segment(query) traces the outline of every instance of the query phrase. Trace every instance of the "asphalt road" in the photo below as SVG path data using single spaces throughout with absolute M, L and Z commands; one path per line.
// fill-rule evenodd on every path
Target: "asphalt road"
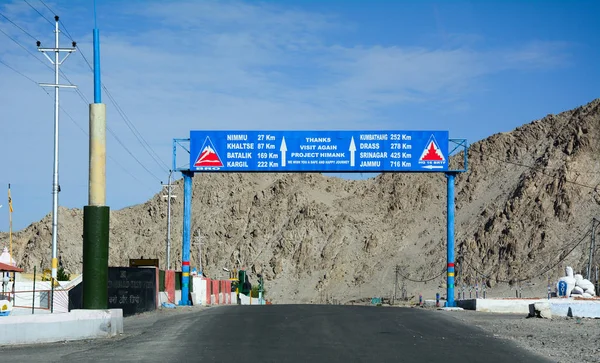
M 1 347 L 0 352 L 3 361 L 20 362 L 226 362 L 329 362 L 462 362 L 511 362 L 548 362 L 521 349 L 509 341 L 493 337 L 481 330 L 467 326 L 442 312 L 422 309 L 350 306 L 288 305 L 265 306 L 224 306 L 184 312 L 133 317 L 125 319 L 125 333 L 123 337 L 82 342 L 71 342 L 23 347 Z

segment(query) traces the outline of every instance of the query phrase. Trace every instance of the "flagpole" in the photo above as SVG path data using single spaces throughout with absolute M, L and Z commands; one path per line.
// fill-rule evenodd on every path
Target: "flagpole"
M 12 205 L 12 200 L 10 190 L 10 182 L 8 185 L 8 194 L 9 214 L 9 254 L 10 252 L 9 264 L 13 265 L 12 264 L 13 255 L 12 254 L 12 214 L 13 210 Z

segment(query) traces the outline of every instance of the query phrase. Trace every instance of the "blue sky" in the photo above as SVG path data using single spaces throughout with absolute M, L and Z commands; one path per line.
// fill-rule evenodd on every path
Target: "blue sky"
M 166 181 L 171 158 L 171 140 L 176 137 L 188 137 L 190 129 L 447 129 L 452 137 L 467 138 L 471 143 L 498 132 L 504 132 L 549 114 L 577 107 L 600 96 L 598 1 L 208 1 L 204 0 L 140 1 L 98 0 L 98 24 L 101 31 L 103 82 L 124 114 L 119 112 L 106 94 L 102 94 L 108 110 L 108 125 L 127 150 L 109 133 L 107 172 L 107 202 L 114 210 L 145 201 L 161 189 L 160 181 Z M 49 47 L 53 39 L 52 25 L 22 0 L 0 0 L 0 12 L 25 30 L 32 38 L 0 16 L 0 29 L 34 54 L 30 54 L 0 31 L 0 88 L 2 116 L 0 139 L 0 186 L 12 185 L 14 230 L 23 228 L 51 212 L 53 100 L 34 82 L 51 82 L 54 76 L 47 60 L 36 51 L 34 37 Z M 78 209 L 87 203 L 88 151 L 87 131 L 88 104 L 93 98 L 92 74 L 80 53 L 72 55 L 61 68 L 81 92 L 61 91 L 60 156 L 60 205 Z M 87 59 L 91 61 L 92 0 L 59 0 L 44 2 L 57 13 Z M 1 197 L 0 230 L 8 231 L 6 197 Z M 38 0 L 27 1 L 49 20 L 54 15 Z M 68 46 L 71 40 L 62 36 L 61 45 Z

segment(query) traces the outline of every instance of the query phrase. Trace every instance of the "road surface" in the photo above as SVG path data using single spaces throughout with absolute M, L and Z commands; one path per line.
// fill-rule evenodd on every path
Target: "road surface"
M 157 313 L 126 318 L 124 335 L 118 338 L 79 342 L 71 342 L 23 347 L 1 347 L 0 352 L 2 360 L 14 362 L 255 362 L 296 362 L 300 363 L 335 362 L 484 362 L 488 363 L 503 362 L 549 362 L 517 347 L 511 342 L 493 337 L 481 330 L 467 326 L 442 312 L 421 309 L 360 306 L 308 305 L 271 305 L 267 306 L 225 306 L 185 312 Z

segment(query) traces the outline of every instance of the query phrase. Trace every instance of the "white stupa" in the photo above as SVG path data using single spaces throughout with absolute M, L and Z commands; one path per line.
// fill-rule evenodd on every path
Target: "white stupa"
M 2 252 L 0 255 L 0 263 L 8 264 L 9 265 L 16 266 L 16 262 L 11 256 L 9 252 L 7 247 L 4 247 Z

